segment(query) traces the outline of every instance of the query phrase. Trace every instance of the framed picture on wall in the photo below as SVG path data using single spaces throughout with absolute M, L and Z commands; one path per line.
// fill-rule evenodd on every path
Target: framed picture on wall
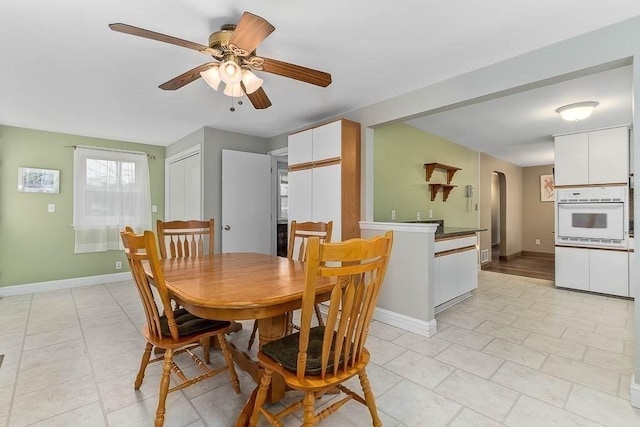
M 18 192 L 45 193 L 55 194 L 59 193 L 59 181 L 60 171 L 58 170 L 23 167 L 18 167 Z
M 540 202 L 551 202 L 555 201 L 554 175 L 550 174 L 548 175 L 540 175 Z

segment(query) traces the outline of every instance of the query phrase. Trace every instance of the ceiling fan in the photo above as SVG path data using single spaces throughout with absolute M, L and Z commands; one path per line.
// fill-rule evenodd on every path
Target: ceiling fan
M 323 87 L 329 86 L 332 76 L 328 73 L 256 55 L 256 49 L 262 41 L 274 31 L 275 27 L 263 18 L 245 11 L 237 24 L 227 24 L 222 26 L 220 30 L 210 35 L 208 46 L 121 23 L 109 24 L 111 30 L 163 42 L 198 51 L 206 55 L 210 55 L 219 62 L 209 62 L 194 68 L 158 86 L 165 90 L 176 90 L 202 77 L 216 91 L 221 81 L 225 83 L 224 94 L 234 97 L 246 95 L 256 109 L 265 109 L 272 105 L 264 90 L 261 86 L 263 81 L 254 74 L 252 70 L 268 72 Z

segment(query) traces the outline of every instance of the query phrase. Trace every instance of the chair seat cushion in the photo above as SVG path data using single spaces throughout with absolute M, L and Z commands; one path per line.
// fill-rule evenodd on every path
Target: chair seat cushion
M 190 313 L 185 308 L 181 308 L 174 311 L 174 317 L 176 321 L 178 332 L 180 336 L 202 333 L 212 330 L 224 327 L 229 326 L 230 322 L 226 321 L 212 320 L 200 318 Z M 171 336 L 166 315 L 162 315 L 160 318 L 160 323 L 162 335 L 166 337 L 171 337 Z
M 298 332 L 273 341 L 266 344 L 261 348 L 261 352 L 267 355 L 286 369 L 293 372 L 297 372 L 297 359 L 299 348 L 299 341 L 300 333 Z M 322 345 L 325 327 L 323 326 L 318 326 L 310 329 L 310 333 L 307 354 L 306 375 L 320 375 L 322 370 L 321 367 Z M 333 351 L 331 351 L 326 372 L 333 371 Z

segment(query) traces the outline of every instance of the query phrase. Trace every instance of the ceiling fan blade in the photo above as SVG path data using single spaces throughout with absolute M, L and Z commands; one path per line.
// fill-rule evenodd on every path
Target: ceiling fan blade
M 247 94 L 247 96 L 253 105 L 257 109 L 265 109 L 271 106 L 272 104 L 263 88 L 259 88 L 259 89 L 250 94 Z
M 283 76 L 323 87 L 327 87 L 332 81 L 331 75 L 328 73 L 285 62 L 280 61 L 268 58 L 264 58 L 263 69 L 262 71 Z
M 150 39 L 159 41 L 198 51 L 203 53 L 212 55 L 219 52 L 216 51 L 207 46 L 197 43 L 185 40 L 159 33 L 133 26 L 121 23 L 113 23 L 109 25 L 110 29 L 114 31 Z
M 254 51 L 261 42 L 275 30 L 275 27 L 263 18 L 248 12 L 244 12 L 237 25 L 228 43 L 231 44 L 246 51 L 247 52 L 245 56 Z
M 210 62 L 194 68 L 164 83 L 159 86 L 162 90 L 175 90 L 180 88 L 196 80 L 201 77 L 200 72 L 205 71 L 218 63 Z

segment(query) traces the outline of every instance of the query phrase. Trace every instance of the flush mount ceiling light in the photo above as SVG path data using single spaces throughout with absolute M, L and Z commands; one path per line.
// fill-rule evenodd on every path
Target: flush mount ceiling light
M 560 114 L 563 119 L 569 121 L 579 121 L 585 119 L 591 115 L 593 111 L 599 104 L 599 102 L 590 101 L 586 102 L 583 102 L 566 105 L 559 108 L 554 111 Z

